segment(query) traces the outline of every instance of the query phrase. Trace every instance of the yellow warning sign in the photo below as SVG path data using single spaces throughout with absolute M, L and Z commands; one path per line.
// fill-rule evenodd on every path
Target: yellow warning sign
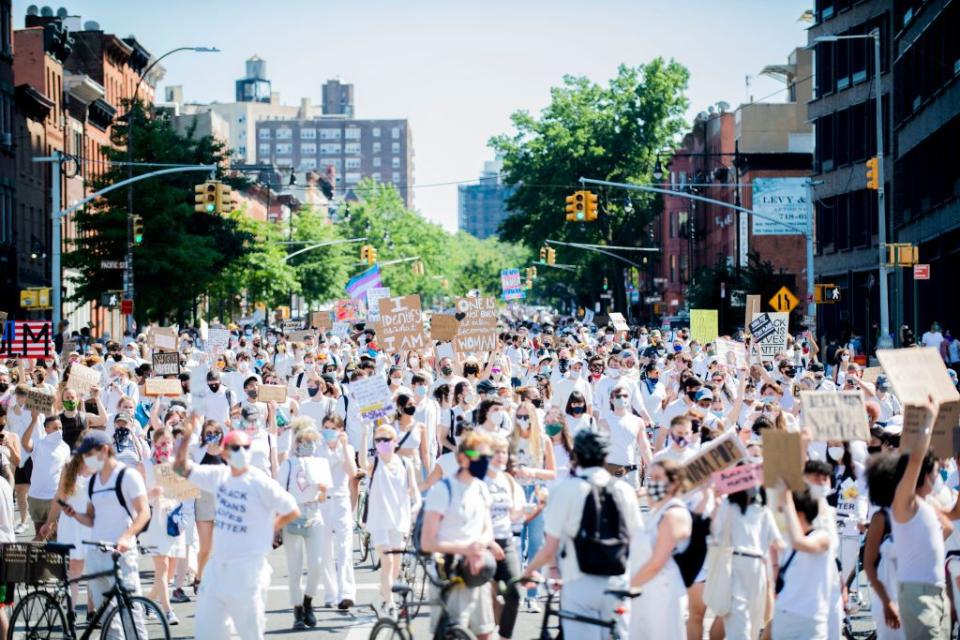
M 778 312 L 782 312 L 789 313 L 798 305 L 799 301 L 787 287 L 783 286 L 768 302 L 772 309 Z

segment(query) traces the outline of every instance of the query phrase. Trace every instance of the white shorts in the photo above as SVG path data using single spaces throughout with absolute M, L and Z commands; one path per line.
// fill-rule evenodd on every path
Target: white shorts
M 406 536 L 396 529 L 388 530 L 379 529 L 370 531 L 371 540 L 376 547 L 382 546 L 393 549 L 401 549 L 405 547 L 405 540 Z

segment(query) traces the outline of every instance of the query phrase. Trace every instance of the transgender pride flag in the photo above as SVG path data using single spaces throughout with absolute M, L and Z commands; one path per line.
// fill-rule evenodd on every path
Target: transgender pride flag
M 381 274 L 379 265 L 375 265 L 349 280 L 345 288 L 347 293 L 351 299 L 360 299 L 365 300 L 368 289 L 382 287 Z

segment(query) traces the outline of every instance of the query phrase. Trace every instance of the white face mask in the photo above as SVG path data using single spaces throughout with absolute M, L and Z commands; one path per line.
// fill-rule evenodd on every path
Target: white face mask
M 827 495 L 828 487 L 822 485 L 816 484 L 812 484 L 808 482 L 807 485 L 810 493 L 812 497 L 818 500 L 824 499 Z
M 834 446 L 827 449 L 827 454 L 830 459 L 836 462 L 838 462 L 842 459 L 844 451 L 843 447 Z
M 239 470 L 246 469 L 249 465 L 252 458 L 252 453 L 250 449 L 239 448 L 239 450 L 231 451 L 229 457 L 229 463 L 232 468 Z
M 607 369 L 605 372 L 608 378 L 615 379 L 619 378 L 620 374 L 620 370 L 618 369 Z
M 104 460 L 100 458 L 96 455 L 88 455 L 84 457 L 84 462 L 87 467 L 94 473 L 101 471 L 104 465 Z

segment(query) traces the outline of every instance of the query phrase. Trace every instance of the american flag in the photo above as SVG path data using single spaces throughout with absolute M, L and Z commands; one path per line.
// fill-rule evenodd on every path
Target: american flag
M 0 342 L 0 353 L 12 357 L 29 357 L 40 358 L 51 357 L 55 355 L 52 326 L 50 321 L 8 321 L 4 323 L 2 338 Z

